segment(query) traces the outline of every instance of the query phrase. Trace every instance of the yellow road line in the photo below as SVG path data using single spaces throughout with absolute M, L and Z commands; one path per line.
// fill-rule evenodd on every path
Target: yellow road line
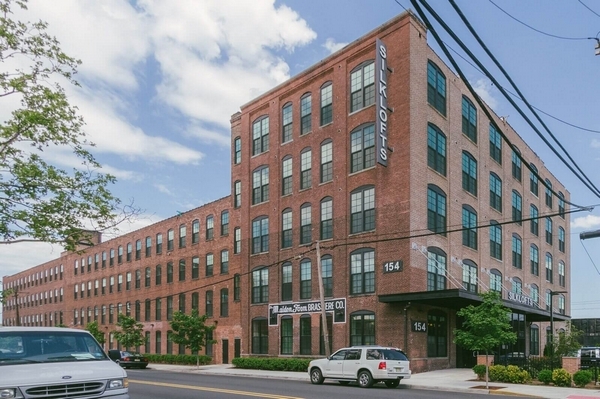
M 245 391 L 234 390 L 215 388 L 203 387 L 188 385 L 165 383 L 137 380 L 131 380 L 130 378 L 129 382 L 134 383 L 150 385 L 167 387 L 211 392 L 224 393 L 235 395 L 249 396 L 256 397 L 275 399 L 304 399 L 298 397 L 270 394 Z

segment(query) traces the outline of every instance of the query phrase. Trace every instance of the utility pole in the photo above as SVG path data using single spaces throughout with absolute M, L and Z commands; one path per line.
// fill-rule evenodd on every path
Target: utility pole
M 328 331 L 328 327 L 326 314 L 324 296 L 324 290 L 322 278 L 322 272 L 320 250 L 320 245 L 319 241 L 316 241 L 317 268 L 318 275 L 319 289 L 320 297 L 321 311 L 323 331 L 324 344 L 325 348 L 325 352 L 327 359 L 330 355 L 329 340 Z
M 580 233 L 580 240 L 583 240 L 592 238 L 596 238 L 600 237 L 600 230 L 596 230 L 592 231 L 584 232 Z

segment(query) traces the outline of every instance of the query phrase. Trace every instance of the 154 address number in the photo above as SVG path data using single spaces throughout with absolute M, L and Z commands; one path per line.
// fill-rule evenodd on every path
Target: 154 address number
M 403 264 L 402 260 L 394 260 L 396 261 L 391 261 L 383 263 L 383 273 L 401 272 L 403 269 Z

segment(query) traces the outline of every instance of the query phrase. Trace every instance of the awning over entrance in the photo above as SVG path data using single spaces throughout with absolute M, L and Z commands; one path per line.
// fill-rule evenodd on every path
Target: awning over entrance
M 476 306 L 482 302 L 481 297 L 477 294 L 472 293 L 461 289 L 443 290 L 379 295 L 379 301 L 385 303 L 394 303 L 398 302 L 436 306 L 458 310 L 471 304 Z M 531 306 L 503 299 L 503 304 L 514 312 L 526 315 L 526 321 L 537 322 L 550 321 L 550 313 L 544 309 L 541 309 L 535 305 Z M 566 321 L 571 320 L 569 316 L 554 313 L 553 317 L 555 321 Z

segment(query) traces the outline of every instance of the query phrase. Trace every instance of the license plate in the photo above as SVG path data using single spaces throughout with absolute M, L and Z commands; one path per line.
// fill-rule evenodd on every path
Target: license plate
M 134 361 L 138 362 L 141 360 L 139 359 L 134 359 Z
M 397 372 L 401 372 L 403 371 L 403 367 L 396 367 L 395 370 Z

